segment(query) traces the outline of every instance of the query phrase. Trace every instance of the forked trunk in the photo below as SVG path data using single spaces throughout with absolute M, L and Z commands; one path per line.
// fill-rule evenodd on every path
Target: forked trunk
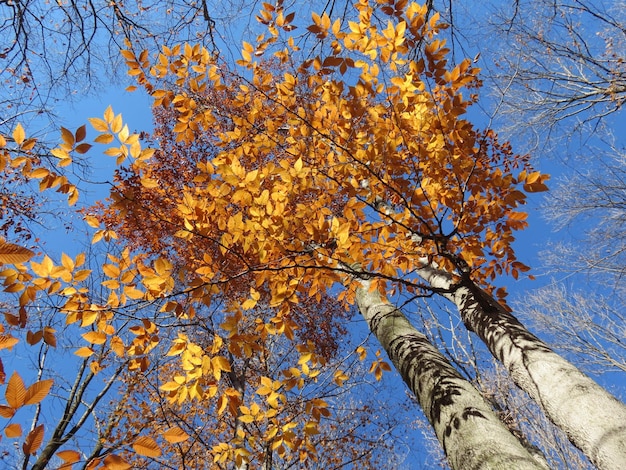
M 532 334 L 491 296 L 470 281 L 453 290 L 453 281 L 449 274 L 428 264 L 418 272 L 432 287 L 452 290 L 450 294 L 443 294 L 458 307 L 462 319 L 468 328 L 480 337 L 494 356 L 506 367 L 515 383 L 539 404 L 548 418 L 566 433 L 571 442 L 583 452 L 596 467 L 606 470 L 626 470 L 626 406 L 569 362 L 553 351 L 543 342 Z
M 434 429 L 452 468 L 456 470 L 467 469 L 547 469 L 546 462 L 534 457 L 506 427 L 499 419 L 482 395 L 452 367 L 445 357 L 430 343 L 426 337 L 413 327 L 403 313 L 381 297 L 377 290 L 370 290 L 371 282 L 364 278 L 356 292 L 356 300 L 360 311 L 405 382 L 415 395 Z

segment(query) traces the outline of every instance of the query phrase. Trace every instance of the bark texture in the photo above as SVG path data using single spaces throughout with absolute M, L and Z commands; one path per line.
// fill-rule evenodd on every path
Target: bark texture
M 455 287 L 452 277 L 448 273 L 427 264 L 418 273 L 433 287 L 452 291 L 444 295 L 456 305 L 466 326 L 480 337 L 494 356 L 506 367 L 515 383 L 540 405 L 547 417 L 566 433 L 571 442 L 583 452 L 596 467 L 605 470 L 626 470 L 626 406 L 569 362 L 553 351 L 543 342 L 531 333 L 490 295 L 468 280 Z
M 413 327 L 403 313 L 381 297 L 377 290 L 371 290 L 371 281 L 363 279 L 356 291 L 356 300 L 360 311 L 405 382 L 414 393 L 434 429 L 452 468 L 456 470 L 499 469 L 547 469 L 547 464 L 534 457 L 504 425 L 478 391 L 456 371 L 442 354 L 428 341 L 426 337 Z

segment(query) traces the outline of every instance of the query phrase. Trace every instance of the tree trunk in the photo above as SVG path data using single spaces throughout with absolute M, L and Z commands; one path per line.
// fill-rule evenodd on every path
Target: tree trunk
M 612 470 L 626 470 L 626 406 L 569 362 L 553 351 L 543 342 L 531 333 L 512 315 L 493 298 L 469 279 L 455 288 L 451 274 L 426 264 L 418 273 L 433 287 L 452 291 L 443 295 L 456 305 L 466 326 L 480 337 L 494 356 L 505 365 L 515 383 L 539 404 L 548 418 L 566 433 L 571 442 L 583 452 L 595 466 L 601 469 Z
M 356 300 L 360 311 L 405 382 L 416 396 L 435 432 L 453 469 L 546 469 L 547 465 L 542 458 L 535 458 L 509 431 L 482 396 L 469 382 L 465 380 L 438 350 L 430 343 L 426 337 L 414 328 L 401 311 L 382 298 L 377 290 L 371 290 L 371 280 L 360 279 L 361 287 L 356 288 Z

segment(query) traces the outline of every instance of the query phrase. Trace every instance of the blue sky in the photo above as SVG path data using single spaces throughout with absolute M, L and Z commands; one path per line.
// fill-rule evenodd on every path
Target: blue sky
M 95 96 L 77 100 L 58 109 L 60 121 L 56 123 L 72 130 L 86 122 L 88 117 L 101 117 L 107 105 L 112 105 L 115 112 L 122 114 L 131 131 L 149 131 L 152 127 L 152 118 L 150 110 L 150 98 L 140 91 L 130 93 L 123 91 L 124 85 L 119 85 L 102 90 Z M 530 228 L 518 234 L 516 245 L 519 259 L 534 268 L 541 267 L 540 254 L 548 239 L 556 240 L 565 239 L 571 235 L 566 232 L 553 234 L 550 227 L 540 215 L 538 207 L 544 195 L 538 194 L 530 197 L 526 208 L 530 215 Z M 46 248 L 51 251 L 73 253 L 81 248 L 81 231 L 76 235 L 67 235 L 61 226 L 56 228 L 54 237 L 46 236 Z M 100 183 L 110 181 L 114 167 L 114 159 L 100 153 L 97 145 L 89 154 L 93 182 Z M 526 291 L 538 288 L 553 280 L 548 276 L 539 276 L 536 281 L 523 280 L 518 281 L 508 278 L 500 278 L 499 283 L 508 287 L 512 299 L 519 298 L 523 299 Z M 557 160 L 550 160 L 536 159 L 539 169 L 552 174 L 553 182 L 566 168 Z M 88 204 L 109 194 L 107 184 L 99 184 L 91 187 L 89 192 L 85 193 L 83 201 Z M 403 394 L 404 388 L 393 372 L 386 375 L 384 380 L 391 385 L 390 394 Z M 625 383 L 622 376 L 611 377 L 610 385 L 623 389 Z M 88 124 L 88 140 L 94 133 Z M 420 455 L 415 455 L 411 458 L 421 459 Z M 422 468 L 418 466 L 405 468 Z

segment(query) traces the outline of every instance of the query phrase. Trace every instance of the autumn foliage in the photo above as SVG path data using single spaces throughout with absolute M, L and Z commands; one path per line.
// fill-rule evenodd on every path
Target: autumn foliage
M 130 463 L 178 459 L 181 465 L 262 465 L 275 457 L 301 464 L 321 459 L 320 451 L 335 443 L 338 455 L 348 455 L 360 431 L 337 439 L 330 402 L 358 377 L 356 363 L 367 361 L 367 369 L 379 380 L 390 367 L 379 355 L 367 359 L 363 346 L 347 351 L 341 348 L 354 299 L 354 276 L 369 275 L 386 295 L 429 296 L 434 290 L 414 273 L 425 263 L 434 263 L 458 277 L 468 276 L 486 288 L 503 272 L 516 278 L 528 268 L 516 259 L 512 244 L 515 232 L 526 227 L 526 214 L 520 210 L 528 192 L 544 190 L 547 176 L 532 170 L 525 157 L 517 155 L 490 130 L 479 130 L 463 117 L 479 89 L 478 69 L 469 60 L 450 66 L 437 15 L 428 17 L 426 7 L 404 2 L 360 0 L 344 19 L 314 14 L 309 22 L 278 5 L 265 4 L 258 19 L 267 26 L 267 34 L 243 45 L 241 59 L 232 67 L 199 45 L 186 44 L 164 49 L 155 57 L 123 50 L 130 74 L 154 97 L 155 132 L 134 135 L 111 108 L 90 121 L 97 134 L 94 140 L 119 165 L 110 198 L 82 212 L 94 232 L 92 242 L 109 248 L 106 258 L 87 267 L 85 255 L 27 262 L 32 254 L 13 244 L 0 244 L 0 262 L 8 264 L 0 274 L 6 291 L 17 303 L 16 313 L 6 312 L 0 347 L 7 350 L 19 343 L 56 345 L 55 331 L 49 324 L 34 329 L 31 312 L 42 297 L 54 299 L 54 315 L 61 315 L 67 332 L 78 332 L 82 342 L 73 349 L 91 373 L 126 377 L 108 414 L 99 422 L 113 450 L 94 454 L 86 468 L 129 468 Z M 40 459 L 48 423 L 38 424 L 26 435 L 11 418 L 17 409 L 42 402 L 53 385 L 49 378 L 25 384 L 18 372 L 11 372 L 1 410 L 6 438 L 22 439 L 24 452 Z M 13 149 L 2 139 L 3 166 L 40 181 L 41 189 L 56 188 L 68 195 L 70 206 L 79 197 L 76 187 L 28 154 L 32 144 L 20 127 L 15 129 Z M 84 126 L 74 132 L 62 130 L 62 144 L 51 152 L 61 167 L 89 149 Z M 68 469 L 82 458 L 74 448 L 56 449 Z M 304 29 L 315 47 L 302 52 L 292 31 Z M 197 423 L 212 419 L 211 440 Z

